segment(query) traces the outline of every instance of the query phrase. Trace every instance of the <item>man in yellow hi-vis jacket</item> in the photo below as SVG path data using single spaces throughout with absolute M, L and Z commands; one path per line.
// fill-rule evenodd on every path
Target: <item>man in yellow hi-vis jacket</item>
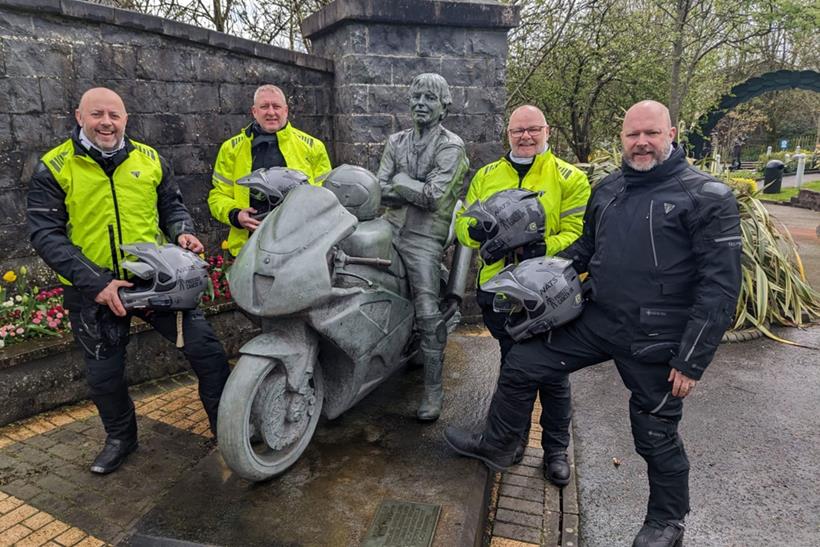
M 169 166 L 153 147 L 130 139 L 125 133 L 128 116 L 122 98 L 108 88 L 93 88 L 84 93 L 75 114 L 78 124 L 69 138 L 42 156 L 29 183 L 27 199 L 28 226 L 32 245 L 40 257 L 58 274 L 64 285 L 64 299 L 76 344 L 83 350 L 90 396 L 98 410 L 106 433 L 106 442 L 89 469 L 94 473 L 105 474 L 115 471 L 138 446 L 137 423 L 134 404 L 128 393 L 125 362 L 131 316 L 139 317 L 170 341 L 177 340 L 179 316 L 170 311 L 142 309 L 126 310 L 118 292 L 136 281 L 123 264 L 130 259 L 122 244 L 171 242 L 197 253 L 205 249 L 194 233 L 194 225 Z M 199 395 L 215 435 L 220 398 L 229 374 L 228 360 L 222 345 L 200 309 L 182 312 L 183 352 L 199 379 Z
M 549 127 L 542 112 L 534 106 L 524 104 L 511 114 L 507 131 L 511 150 L 504 157 L 479 169 L 472 180 L 467 194 L 465 207 L 459 212 L 456 227 L 457 236 L 463 245 L 476 248 L 488 237 L 475 224 L 475 219 L 461 214 L 476 200 L 483 201 L 499 191 L 518 188 L 538 192 L 546 216 L 544 241 L 519 250 L 516 256 L 521 259 L 547 255 L 552 256 L 569 246 L 582 232 L 584 210 L 590 195 L 590 188 L 586 175 L 574 166 L 556 157 L 548 147 Z M 555 385 L 542 386 L 541 392 L 544 463 L 544 477 L 560 487 L 569 482 L 570 471 L 566 455 L 569 438 L 568 431 L 570 416 L 570 387 L 567 379 Z M 502 366 L 513 341 L 505 329 L 506 315 L 493 311 L 493 294 L 477 288 L 477 300 L 487 327 L 500 344 Z M 485 283 L 510 262 L 509 257 L 487 265 L 479 257 L 480 265 L 478 280 L 479 285 Z M 516 456 L 523 457 L 523 449 Z
M 318 139 L 292 126 L 288 120 L 288 108 L 285 96 L 281 89 L 272 85 L 263 85 L 256 90 L 251 111 L 255 121 L 221 145 L 214 167 L 213 186 L 209 194 L 208 203 L 213 218 L 232 227 L 228 237 L 228 248 L 232 255 L 236 256 L 252 232 L 256 229 L 260 222 L 254 215 L 260 206 L 251 198 L 248 188 L 234 184 L 237 180 L 260 168 L 287 167 L 301 171 L 307 175 L 311 184 L 317 184 L 316 178 L 332 169 L 324 144 Z

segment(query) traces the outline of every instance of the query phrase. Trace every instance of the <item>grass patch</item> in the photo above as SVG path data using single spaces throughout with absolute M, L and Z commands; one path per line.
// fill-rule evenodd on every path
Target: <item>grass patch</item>
M 784 188 L 781 192 L 773 194 L 766 194 L 762 193 L 758 195 L 760 199 L 770 201 L 788 201 L 793 197 L 797 196 L 799 190 L 796 188 Z M 816 191 L 820 191 L 820 181 L 811 181 L 813 182 L 804 183 L 801 187 L 801 189 L 808 189 Z

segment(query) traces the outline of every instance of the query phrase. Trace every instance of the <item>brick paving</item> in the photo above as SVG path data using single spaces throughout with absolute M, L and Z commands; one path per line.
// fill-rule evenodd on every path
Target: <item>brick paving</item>
M 490 547 L 556 546 L 577 547 L 579 519 L 578 502 L 572 441 L 568 451 L 570 465 L 572 472 L 570 483 L 561 490 L 543 478 L 543 451 L 541 447 L 540 404 L 536 401 L 528 443 L 522 462 L 505 473 L 496 473 L 488 519 L 488 528 L 491 532 Z
M 117 543 L 173 482 L 212 449 L 207 418 L 198 397 L 195 379 L 191 374 L 183 374 L 160 381 L 136 386 L 130 390 L 137 409 L 141 448 L 123 465 L 126 472 L 103 476 L 92 475 L 87 468 L 101 446 L 105 435 L 93 404 L 88 402 L 66 407 L 0 428 L 0 546 L 75 546 L 90 547 Z
M 8 545 L 93 546 L 116 544 L 182 474 L 193 466 L 212 449 L 206 416 L 198 397 L 195 378 L 189 373 L 131 388 L 140 430 L 140 448 L 124 465 L 124 472 L 101 477 L 88 472 L 88 466 L 99 449 L 105 436 L 93 404 L 88 402 L 66 407 L 0 428 L 0 547 Z M 540 405 L 536 403 L 530 437 L 523 461 L 506 473 L 495 475 L 488 524 L 490 547 L 520 547 L 538 545 L 573 547 L 578 546 L 578 502 L 571 445 L 569 452 L 573 476 L 569 485 L 561 491 L 545 480 L 542 473 L 541 429 L 539 423 Z

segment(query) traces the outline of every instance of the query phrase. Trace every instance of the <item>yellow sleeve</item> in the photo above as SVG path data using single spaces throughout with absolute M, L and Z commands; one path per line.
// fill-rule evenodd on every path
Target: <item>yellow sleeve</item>
M 312 150 L 312 156 L 311 160 L 312 168 L 312 172 L 309 176 L 311 184 L 317 184 L 316 179 L 328 172 L 332 169 L 331 163 L 325 146 L 321 140 L 314 138 L 314 146 Z
M 481 194 L 481 188 L 483 181 L 483 176 L 484 168 L 480 168 L 476 173 L 471 181 L 464 203 L 461 208 L 457 213 L 455 229 L 458 240 L 464 246 L 476 249 L 480 247 L 480 243 L 474 240 L 469 236 L 468 227 L 473 225 L 477 222 L 474 218 L 462 216 L 469 206 L 477 200 Z
M 235 198 L 235 182 L 231 178 L 235 156 L 234 152 L 230 146 L 230 141 L 226 141 L 220 148 L 214 167 L 212 178 L 212 187 L 208 196 L 208 203 L 211 214 L 219 222 L 230 225 L 229 218 L 230 211 L 240 207 Z
M 562 194 L 559 218 L 559 232 L 546 236 L 547 255 L 553 256 L 571 245 L 582 234 L 584 214 L 591 190 L 586 174 L 582 171 L 573 168 L 572 174 L 566 179 L 561 181 L 561 190 Z

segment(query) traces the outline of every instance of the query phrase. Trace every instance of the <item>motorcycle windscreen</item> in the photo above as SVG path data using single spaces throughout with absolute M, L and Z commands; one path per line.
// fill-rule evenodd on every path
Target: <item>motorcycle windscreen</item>
M 358 220 L 344 208 L 333 193 L 323 188 L 304 185 L 291 190 L 280 205 L 261 223 L 240 252 L 228 276 L 232 294 L 238 306 L 251 314 L 263 317 L 274 317 L 297 313 L 328 297 L 332 290 L 329 258 L 332 247 L 353 231 Z

